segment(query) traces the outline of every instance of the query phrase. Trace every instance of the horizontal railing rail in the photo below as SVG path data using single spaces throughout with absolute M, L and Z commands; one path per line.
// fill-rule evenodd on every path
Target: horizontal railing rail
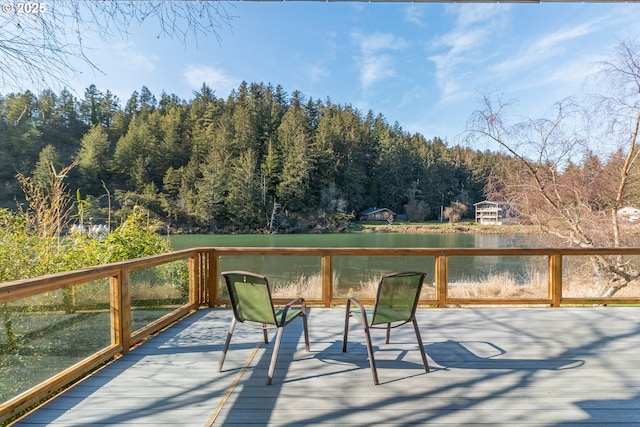
M 344 303 L 344 297 L 336 294 L 336 260 L 345 257 L 417 257 L 433 264 L 432 297 L 421 299 L 420 305 L 439 307 L 479 305 L 540 305 L 549 306 L 603 304 L 640 304 L 640 297 L 567 297 L 563 288 L 563 264 L 572 257 L 617 256 L 633 257 L 640 256 L 640 248 L 296 248 L 236 247 L 202 247 L 44 276 L 0 284 L 0 306 L 6 307 L 24 298 L 45 296 L 50 292 L 67 289 L 100 280 L 109 280 L 109 325 L 111 337 L 109 345 L 45 381 L 0 404 L 0 421 L 4 421 L 78 379 L 107 361 L 127 352 L 139 343 L 184 316 L 202 306 L 214 307 L 229 304 L 221 291 L 221 262 L 228 257 L 262 256 L 267 257 L 309 257 L 319 259 L 318 270 L 322 290 L 320 297 L 306 297 L 308 304 L 328 307 Z M 491 257 L 495 256 L 518 257 L 544 257 L 546 273 L 546 295 L 530 298 L 454 297 L 450 295 L 449 271 L 450 260 L 460 257 Z M 132 332 L 132 325 L 131 274 L 137 271 L 159 267 L 176 262 L 185 262 L 188 267 L 187 301 L 167 314 Z M 364 298 L 364 304 L 374 301 Z
M 611 298 L 597 297 L 568 297 L 563 295 L 563 258 L 573 256 L 640 256 L 640 248 L 310 248 L 217 247 L 213 248 L 198 248 L 201 252 L 208 253 L 211 272 L 208 293 L 217 297 L 209 299 L 209 306 L 214 306 L 228 303 L 227 299 L 219 297 L 218 281 L 219 259 L 224 256 L 313 256 L 321 258 L 322 299 L 308 299 L 309 303 L 322 305 L 326 307 L 343 303 L 345 298 L 333 296 L 334 287 L 333 258 L 338 256 L 427 257 L 434 257 L 434 282 L 436 297 L 431 299 L 421 299 L 419 304 L 436 306 L 442 308 L 450 306 L 473 305 L 545 305 L 556 307 L 563 305 L 609 304 L 640 304 L 640 297 Z M 514 256 L 521 257 L 534 256 L 547 258 L 547 274 L 548 292 L 544 298 L 449 298 L 449 259 L 456 257 L 483 257 L 485 256 Z

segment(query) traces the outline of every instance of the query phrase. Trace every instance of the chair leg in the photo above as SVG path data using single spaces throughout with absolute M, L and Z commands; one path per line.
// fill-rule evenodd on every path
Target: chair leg
M 227 336 L 223 349 L 223 350 L 219 363 L 218 372 L 221 372 L 226 356 L 226 355 L 231 339 L 236 324 L 236 320 L 233 316 L 232 320 Z
M 283 326 L 279 326 L 277 330 L 276 340 L 275 341 L 271 360 L 268 372 L 267 380 L 266 384 L 271 385 L 274 372 L 278 354 L 279 348 L 281 341 L 284 328 Z
M 349 327 L 350 313 L 350 300 L 347 300 L 346 305 L 345 323 L 343 337 L 343 343 L 342 352 L 346 352 L 347 350 L 348 331 Z
M 387 323 L 386 334 L 386 344 L 388 344 L 390 343 L 390 339 L 391 323 Z
M 267 326 L 266 324 L 262 324 L 263 332 L 264 343 L 267 344 L 269 343 L 268 339 L 268 335 Z
M 305 341 L 305 349 L 308 353 L 310 350 L 309 340 L 308 327 L 307 315 L 305 312 L 302 316 L 304 333 Z
M 413 323 L 416 335 L 419 348 L 425 369 L 426 374 L 427 373 L 431 372 L 430 371 L 423 344 L 418 326 L 417 319 L 416 321 L 415 316 L 412 321 Z
M 367 325 L 364 325 L 366 342 L 369 359 L 370 365 L 372 372 L 374 385 L 379 385 L 379 380 L 378 378 L 376 365 L 374 356 L 373 351 L 372 343 L 369 329 Z

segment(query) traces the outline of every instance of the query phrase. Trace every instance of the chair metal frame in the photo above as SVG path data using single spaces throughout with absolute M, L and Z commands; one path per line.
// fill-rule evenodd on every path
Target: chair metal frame
M 415 313 L 426 273 L 408 271 L 406 272 L 398 272 L 387 274 L 382 276 L 379 282 L 374 307 L 370 310 L 366 310 L 363 304 L 355 298 L 351 297 L 346 300 L 346 309 L 342 351 L 347 352 L 349 324 L 349 318 L 354 317 L 362 326 L 363 324 L 370 366 L 372 371 L 374 385 L 379 385 L 379 381 L 370 334 L 371 329 L 386 329 L 386 344 L 390 343 L 390 330 L 411 322 L 413 325 L 426 374 L 430 371 L 417 321 L 415 317 Z M 376 322 L 376 317 L 381 304 L 381 293 L 386 280 L 393 278 L 406 277 L 411 277 L 414 276 L 419 277 L 414 300 L 409 315 L 387 322 Z M 356 305 L 360 313 L 354 312 L 351 308 L 352 303 Z
M 307 318 L 306 302 L 301 296 L 290 301 L 281 309 L 274 307 L 269 284 L 266 276 L 246 271 L 227 271 L 221 273 L 225 280 L 230 297 L 233 311 L 233 316 L 219 363 L 218 372 L 221 372 L 235 327 L 238 322 L 242 323 L 251 328 L 263 330 L 264 343 L 268 345 L 268 330 L 277 329 L 271 360 L 267 376 L 267 385 L 271 385 L 284 328 L 284 327 L 297 317 L 302 317 L 306 351 L 310 352 Z M 243 276 L 245 283 L 247 277 L 252 278 L 252 285 L 265 286 L 271 309 L 271 316 L 267 315 L 267 318 L 253 319 L 242 311 L 241 303 L 235 289 L 236 283 L 233 283 L 233 276 Z M 290 316 L 290 310 L 298 310 L 294 305 L 300 305 L 299 311 Z

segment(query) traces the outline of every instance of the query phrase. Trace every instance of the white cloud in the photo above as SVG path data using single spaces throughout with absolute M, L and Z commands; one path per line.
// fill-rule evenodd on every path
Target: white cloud
M 405 21 L 409 22 L 418 26 L 425 26 L 424 19 L 424 14 L 425 8 L 413 4 L 406 7 L 405 12 Z
M 221 97 L 227 96 L 233 89 L 239 86 L 240 81 L 228 75 L 222 70 L 213 68 L 209 66 L 196 64 L 192 64 L 187 67 L 183 75 L 186 82 L 192 89 L 199 90 L 205 82 L 211 89 L 215 91 L 216 96 Z
M 448 8 L 449 12 L 456 15 L 456 26 L 459 28 L 464 28 L 472 25 L 481 24 L 492 26 L 496 23 L 496 18 L 502 16 L 511 9 L 509 4 L 466 4 L 464 5 L 450 5 Z
M 156 55 L 149 55 L 136 50 L 133 43 L 118 43 L 114 45 L 114 49 L 118 58 L 123 66 L 131 69 L 135 69 L 135 71 L 141 71 L 147 73 L 153 72 L 156 68 L 156 64 L 161 59 Z
M 388 55 L 373 55 L 369 56 L 363 57 L 361 67 L 361 82 L 364 88 L 368 88 L 376 82 L 385 78 L 392 77 L 396 74 L 391 57 Z
M 584 23 L 575 27 L 555 32 L 541 39 L 537 44 L 538 49 L 542 51 L 552 51 L 559 45 L 564 43 L 584 36 L 592 33 L 595 29 L 592 24 Z
M 402 38 L 388 33 L 379 33 L 365 34 L 354 32 L 352 38 L 359 48 L 359 54 L 358 61 L 360 68 L 361 83 L 364 88 L 368 88 L 376 82 L 383 79 L 394 76 L 396 73 L 393 58 L 388 52 L 405 49 L 409 44 Z
M 552 58 L 562 55 L 570 48 L 569 43 L 575 40 L 592 34 L 596 29 L 593 24 L 584 23 L 577 26 L 551 33 L 535 41 L 529 45 L 518 55 L 495 65 L 492 69 L 496 72 L 503 73 L 512 73 L 516 71 L 547 62 Z
M 449 102 L 466 96 L 474 90 L 468 86 L 471 70 L 478 75 L 478 64 L 489 59 L 488 51 L 485 47 L 500 30 L 505 19 L 505 15 L 510 8 L 505 4 L 493 5 L 452 5 L 447 8 L 448 12 L 456 15 L 455 24 L 453 29 L 437 38 L 431 47 L 438 52 L 428 57 L 435 65 L 436 84 L 441 90 L 441 102 Z
M 309 81 L 316 83 L 321 81 L 327 78 L 330 74 L 329 70 L 319 65 L 310 65 L 308 68 L 308 73 Z
M 386 33 L 381 33 L 363 34 L 355 33 L 354 36 L 358 42 L 364 54 L 373 54 L 378 51 L 387 49 L 394 50 L 403 49 L 408 44 L 405 40 L 392 34 Z

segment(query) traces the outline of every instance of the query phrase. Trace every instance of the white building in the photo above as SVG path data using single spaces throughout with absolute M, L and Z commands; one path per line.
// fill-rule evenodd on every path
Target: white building
M 618 213 L 618 216 L 632 223 L 637 223 L 640 218 L 640 209 L 633 207 L 631 207 L 627 206 L 629 207 L 624 207 L 618 210 L 617 215 Z
M 486 200 L 474 204 L 475 210 L 475 221 L 478 223 L 488 225 L 502 225 L 506 219 L 510 217 L 510 205 L 508 202 L 500 201 L 490 201 Z

